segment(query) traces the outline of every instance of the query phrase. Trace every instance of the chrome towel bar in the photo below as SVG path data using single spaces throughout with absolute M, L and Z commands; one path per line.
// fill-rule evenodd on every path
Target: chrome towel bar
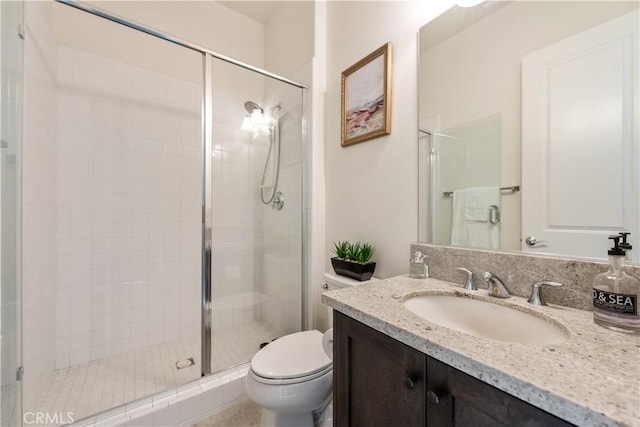
M 512 193 L 514 193 L 520 191 L 520 186 L 518 185 L 514 186 L 502 187 L 499 189 L 502 191 L 508 191 Z M 442 193 L 444 197 L 452 197 L 453 195 L 453 191 L 446 191 Z

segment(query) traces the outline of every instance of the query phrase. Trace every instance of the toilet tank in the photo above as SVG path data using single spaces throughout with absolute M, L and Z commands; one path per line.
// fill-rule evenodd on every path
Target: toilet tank
M 324 274 L 324 279 L 323 292 L 329 291 L 351 286 L 355 286 L 377 281 L 380 279 L 373 277 L 369 280 L 365 281 L 359 281 L 342 276 L 332 273 L 328 272 Z M 329 328 L 333 328 L 333 310 L 329 307 L 327 307 L 328 313 L 328 320 Z

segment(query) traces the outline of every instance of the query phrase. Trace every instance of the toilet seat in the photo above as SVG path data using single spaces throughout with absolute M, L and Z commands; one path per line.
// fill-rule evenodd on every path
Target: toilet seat
M 256 353 L 251 361 L 251 372 L 255 380 L 267 384 L 293 384 L 308 381 L 319 377 L 332 370 L 332 362 L 324 350 L 322 343 L 323 334 L 316 330 L 310 330 L 287 335 L 272 342 Z
M 263 377 L 257 374 L 252 370 L 250 369 L 248 374 L 257 382 L 264 384 L 271 385 L 290 385 L 308 382 L 321 377 L 328 374 L 332 376 L 332 365 L 323 370 L 310 375 L 293 378 L 276 379 Z

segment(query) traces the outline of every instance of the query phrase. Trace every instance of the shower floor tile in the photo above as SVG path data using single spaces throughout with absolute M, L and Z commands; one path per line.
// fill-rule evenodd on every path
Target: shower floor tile
M 198 338 L 184 341 L 166 343 L 112 356 L 87 363 L 57 370 L 50 385 L 42 396 L 39 411 L 47 413 L 65 413 L 72 412 L 74 420 L 121 405 L 190 381 L 200 377 L 200 368 L 199 364 L 178 371 L 175 364 L 178 360 L 194 357 L 197 361 L 200 357 L 200 344 Z
M 234 327 L 216 331 L 212 331 L 212 372 L 217 372 L 248 361 L 260 348 L 260 344 L 264 342 L 269 342 L 273 339 L 279 337 L 267 324 L 260 320 L 248 322 Z
M 200 377 L 200 338 L 188 340 L 161 344 L 62 369 L 56 371 L 51 382 L 42 395 L 38 412 L 63 413 L 73 412 L 74 421 L 189 382 Z M 267 342 L 276 337 L 270 328 L 261 321 L 257 320 L 223 330 L 212 332 L 212 372 L 218 372 L 247 361 L 258 351 L 260 343 Z M 175 367 L 176 361 L 194 357 L 195 365 L 179 370 Z

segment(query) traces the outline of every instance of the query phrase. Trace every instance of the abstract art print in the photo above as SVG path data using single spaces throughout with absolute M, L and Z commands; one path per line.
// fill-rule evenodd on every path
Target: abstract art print
M 344 71 L 342 75 L 341 136 L 341 143 L 343 147 L 389 134 L 391 121 L 390 95 L 391 67 L 391 43 L 387 43 Z

